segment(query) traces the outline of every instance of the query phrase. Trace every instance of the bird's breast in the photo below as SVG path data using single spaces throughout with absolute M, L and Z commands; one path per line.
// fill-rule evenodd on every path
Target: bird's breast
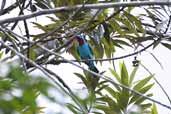
M 79 45 L 78 50 L 81 56 L 85 59 L 86 59 L 91 56 L 92 56 L 89 48 L 88 44 L 84 44 L 80 46 Z

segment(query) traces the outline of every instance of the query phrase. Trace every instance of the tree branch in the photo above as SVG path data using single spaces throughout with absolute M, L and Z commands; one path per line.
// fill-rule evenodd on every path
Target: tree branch
M 169 109 L 170 111 L 171 109 L 171 107 L 156 100 L 148 97 L 139 92 L 128 87 L 124 85 L 120 84 L 116 82 L 112 79 L 108 77 L 104 76 L 90 70 L 83 68 L 85 67 L 81 67 L 81 66 L 76 64 L 71 61 L 66 59 L 59 54 L 55 52 L 51 51 L 45 47 L 38 44 L 36 45 L 38 46 L 49 53 L 57 57 L 60 57 L 61 59 L 66 61 L 74 66 L 75 66 L 81 69 L 91 73 L 92 74 L 98 77 L 99 78 L 103 79 L 116 85 L 117 86 L 121 87 L 134 93 L 142 97 L 158 104 L 164 107 Z M 21 54 L 19 53 L 15 50 L 7 45 L 1 40 L 0 39 L 0 43 L 7 47 L 8 48 L 16 54 L 24 59 L 34 65 L 41 70 L 42 70 L 42 72 L 46 74 L 48 76 L 49 76 L 46 71 L 43 71 L 45 70 L 41 68 L 43 67 L 41 67 L 33 61 L 27 58 Z
M 0 12 L 0 16 L 5 14 L 16 8 L 18 6 L 18 2 L 15 2 L 15 3 L 11 5 L 5 9 L 1 10 Z M 25 2 L 25 0 L 19 0 L 20 4 L 21 3 Z
M 158 78 L 153 77 L 154 80 L 158 85 L 166 96 L 171 106 L 171 100 L 169 96 L 164 88 L 157 79 Z M 151 75 L 153 74 L 147 69 L 149 68 L 146 68 L 141 62 L 140 65 Z
M 41 71 L 50 79 L 61 89 L 69 96 L 70 96 L 81 109 L 82 111 L 86 113 L 87 112 L 85 108 L 84 110 L 84 108 L 79 102 L 77 98 L 76 96 L 75 98 L 75 95 L 63 80 L 57 75 L 53 72 L 43 67 L 42 67 L 33 61 L 26 57 L 22 54 L 20 53 L 16 50 L 6 44 L 5 43 L 4 41 L 0 40 L 0 43 L 5 46 L 5 47 L 9 49 L 13 52 L 18 56 L 21 58 L 22 58 L 26 61 L 31 64 L 35 67 Z M 62 84 L 68 91 L 65 90 L 54 78 L 56 78 L 59 82 L 63 83 Z M 47 48 L 43 47 L 43 49 L 47 49 L 48 50 Z
M 132 6 L 136 7 L 140 6 L 155 5 L 171 5 L 171 2 L 154 2 L 146 1 L 143 1 L 139 2 L 122 2 L 106 3 L 90 4 L 86 4 L 83 9 L 103 9 L 107 8 L 120 7 L 134 7 Z M 71 11 L 79 9 L 79 8 L 83 6 L 81 5 L 75 5 L 77 6 L 72 6 L 60 7 L 52 9 L 46 9 L 41 11 L 35 12 L 31 14 L 21 16 L 10 18 L 0 20 L 0 25 L 7 23 L 9 23 L 22 20 L 25 19 L 33 18 L 34 17 L 48 14 L 61 13 L 67 11 Z
M 169 28 L 169 26 L 171 22 L 171 16 L 170 14 L 169 19 L 166 30 L 165 29 L 164 34 L 166 34 Z

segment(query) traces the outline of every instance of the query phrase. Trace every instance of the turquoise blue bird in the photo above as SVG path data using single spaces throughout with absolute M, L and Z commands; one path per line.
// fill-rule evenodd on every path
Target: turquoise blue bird
M 99 71 L 96 67 L 93 61 L 89 61 L 88 59 L 93 59 L 94 57 L 93 58 L 93 53 L 92 49 L 88 43 L 87 42 L 85 38 L 86 37 L 82 35 L 78 35 L 76 36 L 79 46 L 78 44 L 77 50 L 78 54 L 82 60 L 85 60 L 84 64 L 85 63 L 88 67 L 89 69 L 97 73 L 99 73 Z
M 86 40 L 84 35 L 80 35 L 76 36 L 76 37 L 78 44 L 77 50 L 78 54 L 82 60 L 86 60 L 84 62 L 88 67 L 91 71 L 93 71 L 97 73 L 99 73 L 99 71 L 96 67 L 93 61 L 87 59 L 93 59 L 94 57 L 93 58 L 93 53 L 92 49 Z M 94 91 L 98 84 L 99 79 L 100 78 L 94 75 L 90 74 L 88 75 L 86 75 L 87 81 L 88 81 L 88 85 L 86 84 L 88 89 L 89 89 L 91 93 L 94 93 Z

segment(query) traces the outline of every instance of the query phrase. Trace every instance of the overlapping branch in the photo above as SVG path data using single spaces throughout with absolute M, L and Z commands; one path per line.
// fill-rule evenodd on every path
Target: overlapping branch
M 40 45 L 36 45 L 43 49 L 49 53 L 52 53 L 50 54 L 57 56 L 55 57 L 60 57 L 61 59 L 66 61 L 71 64 L 77 67 L 90 73 L 98 77 L 114 84 L 117 86 L 121 87 L 130 91 L 142 97 L 147 99 L 160 105 L 164 107 L 169 109 L 170 111 L 171 109 L 171 107 L 156 100 L 148 97 L 135 90 L 132 89 L 124 85 L 120 84 L 116 82 L 112 79 L 108 77 L 100 75 L 100 74 L 94 72 L 84 68 L 84 67 L 81 66 L 72 62 L 72 61 L 66 59 L 59 54 L 49 50 L 47 48 Z M 49 74 L 47 74 L 42 67 L 36 64 L 36 63 L 24 56 L 20 53 L 19 53 L 15 50 L 7 45 L 1 40 L 0 39 L 0 43 L 4 45 L 4 46 L 8 48 L 12 51 L 17 55 L 21 57 L 27 61 L 35 66 L 36 66 L 36 68 L 40 69 L 44 74 L 45 72 L 45 75 L 49 76 Z
M 60 13 L 68 11 L 73 11 L 78 9 L 83 6 L 81 5 L 75 5 L 77 6 L 72 6 L 60 7 L 52 9 L 46 9 L 41 11 L 35 12 L 34 12 L 31 14 L 19 16 L 18 17 L 8 18 L 0 20 L 0 25 L 7 23 L 11 23 L 16 21 L 25 20 L 23 19 L 28 19 L 39 16 L 44 15 L 52 14 L 56 13 Z M 156 5 L 171 5 L 171 2 L 162 2 L 164 1 L 158 2 L 142 1 L 140 2 L 122 2 L 106 3 L 90 4 L 86 4 L 83 9 L 103 9 L 107 8 L 120 7 L 124 7 L 139 6 Z
M 9 23 L 22 20 L 28 19 L 33 17 L 42 15 L 55 13 L 60 12 L 60 13 L 65 11 L 82 9 L 98 9 L 114 7 L 127 6 L 127 7 L 132 6 L 154 5 L 171 5 L 171 2 L 134 2 L 130 3 L 116 3 L 90 4 L 86 4 L 84 7 L 80 5 L 75 6 L 71 7 L 62 7 L 54 9 L 44 10 L 27 15 L 19 16 L 20 17 L 9 18 L 4 20 L 0 20 L 0 25 L 2 25 L 6 23 Z M 98 77 L 114 84 L 117 86 L 124 88 L 140 96 L 165 107 L 171 110 L 171 107 L 160 102 L 154 99 L 148 97 L 144 95 L 139 92 L 132 89 L 124 85 L 117 83 L 110 78 L 109 77 L 105 77 L 101 75 L 86 69 L 85 68 L 80 66 L 73 62 L 80 62 L 82 61 L 72 60 L 68 60 L 61 56 L 57 53 L 53 51 L 51 51 L 45 47 L 42 46 L 29 40 L 30 39 L 23 39 L 31 43 L 31 45 L 35 45 L 46 51 L 51 55 L 61 58 L 62 59 L 57 61 L 51 60 L 53 61 L 48 61 L 49 63 L 58 62 L 66 62 L 71 64 L 79 68 L 87 71 L 93 74 Z M 33 61 L 23 55 L 19 52 L 7 45 L 1 40 L 0 39 L 1 44 L 12 51 L 17 55 L 23 59 L 27 62 L 34 66 L 34 67 L 39 69 L 53 81 L 59 86 L 62 86 L 55 81 L 54 78 L 59 80 L 62 84 L 72 95 L 71 97 L 75 96 L 74 95 L 74 94 L 71 90 L 60 77 L 53 72 L 39 65 Z M 153 45 L 156 42 L 154 42 L 140 50 L 130 54 L 119 57 L 103 59 L 89 59 L 89 61 L 108 61 L 120 59 L 132 56 L 144 51 Z M 65 43 L 61 46 L 57 48 L 58 52 L 60 50 L 69 44 L 74 38 L 74 36 L 82 32 L 91 22 L 95 17 L 97 15 L 94 15 L 90 21 L 79 31 Z M 69 18 L 67 21 L 63 23 L 60 27 L 61 27 L 67 23 L 69 22 Z M 58 27 L 48 35 L 52 34 L 54 32 L 60 28 Z M 84 108 L 83 109 L 78 102 L 78 106 L 85 112 L 86 112 Z M 75 98 L 72 98 L 76 101 L 77 104 L 77 102 Z M 47 38 L 47 35 L 43 36 L 45 37 L 46 36 Z M 51 77 L 51 75 L 53 76 L 55 77 Z M 83 59 L 82 62 L 84 61 Z

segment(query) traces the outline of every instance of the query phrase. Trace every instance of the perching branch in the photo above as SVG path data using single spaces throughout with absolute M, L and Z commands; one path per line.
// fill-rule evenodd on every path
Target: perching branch
M 117 86 L 119 86 L 132 92 L 142 97 L 147 99 L 160 105 L 171 110 L 171 107 L 160 102 L 154 99 L 148 97 L 144 95 L 139 92 L 132 89 L 124 85 L 117 83 L 110 78 L 108 77 L 103 76 L 87 69 L 85 69 L 85 68 L 78 65 L 69 60 L 68 60 L 61 56 L 57 53 L 49 50 L 45 47 L 38 44 L 36 45 L 41 48 L 51 54 L 57 56 L 55 57 L 60 57 L 61 59 L 66 61 L 71 64 L 79 68 L 89 72 L 94 75 L 100 78 L 110 82 L 116 85 Z M 15 52 L 13 53 L 18 53 L 16 54 L 22 57 L 29 62 L 34 65 L 41 70 L 43 70 L 42 67 L 41 67 L 31 60 L 27 58 L 21 54 L 16 51 L 12 48 L 8 46 L 2 41 L 0 40 L 1 43 L 8 48 L 13 51 Z M 46 73 L 45 70 L 44 72 Z
M 129 88 L 129 87 L 126 86 L 121 84 L 116 83 L 116 82 L 109 78 L 96 73 L 86 69 L 85 68 L 78 65 L 69 60 L 68 60 L 61 56 L 57 53 L 49 50 L 45 47 L 38 44 L 36 45 L 41 48 L 51 54 L 57 56 L 55 57 L 59 57 L 63 60 L 66 61 L 71 64 L 77 67 L 87 71 L 95 75 L 100 78 L 110 82 L 116 85 L 117 86 L 119 86 L 128 90 L 132 92 L 145 98 L 158 104 L 162 106 L 171 110 L 171 107 L 164 104 L 160 102 L 148 97 L 144 95 L 139 92 Z M 30 60 L 28 60 L 28 58 L 26 60 L 29 62 L 33 62 Z M 1 40 L 0 42 L 2 42 L 6 47 L 5 42 L 4 44 Z M 35 62 L 33 65 L 37 65 Z M 34 42 L 29 41 L 32 43 Z M 7 47 L 10 48 L 11 50 L 11 47 Z M 151 45 L 147 46 L 148 47 Z M 41 66 L 40 68 L 42 69 Z
M 89 61 L 101 61 L 102 62 L 116 60 L 121 59 L 133 56 L 146 50 L 152 46 L 153 46 L 155 42 L 152 43 L 140 50 L 129 54 L 117 57 L 112 58 L 100 59 L 94 59 L 80 60 L 70 60 L 68 61 L 77 62 L 84 62 L 88 60 Z M 52 60 L 47 62 L 47 64 L 54 64 L 65 63 L 69 63 L 67 61 L 63 60 L 53 60 L 55 59 Z
M 52 53 L 50 54 L 57 56 L 55 57 L 60 57 L 61 59 L 66 61 L 71 64 L 83 70 L 87 71 L 96 76 L 100 78 L 110 82 L 116 85 L 117 86 L 121 87 L 130 91 L 142 97 L 147 99 L 160 105 L 171 110 L 171 107 L 160 102 L 154 99 L 148 97 L 135 90 L 132 89 L 124 85 L 117 83 L 112 79 L 108 77 L 103 76 L 99 74 L 84 68 L 85 67 L 82 67 L 76 64 L 69 60 L 68 60 L 61 56 L 59 54 L 49 50 L 46 48 L 40 45 L 36 45 L 43 49 L 49 53 Z
M 107 8 L 120 7 L 134 7 L 132 6 L 136 7 L 140 6 L 157 5 L 171 5 L 171 2 L 154 2 L 146 1 L 143 1 L 139 2 L 122 2 L 106 3 L 90 4 L 86 4 L 83 9 L 103 9 Z M 0 25 L 7 23 L 11 23 L 16 21 L 25 20 L 23 19 L 28 19 L 39 16 L 44 15 L 58 13 L 60 13 L 68 11 L 73 11 L 78 9 L 83 6 L 81 5 L 78 5 L 74 6 L 70 6 L 60 7 L 52 9 L 46 9 L 41 11 L 35 12 L 34 12 L 31 14 L 21 16 L 10 18 L 0 20 Z

